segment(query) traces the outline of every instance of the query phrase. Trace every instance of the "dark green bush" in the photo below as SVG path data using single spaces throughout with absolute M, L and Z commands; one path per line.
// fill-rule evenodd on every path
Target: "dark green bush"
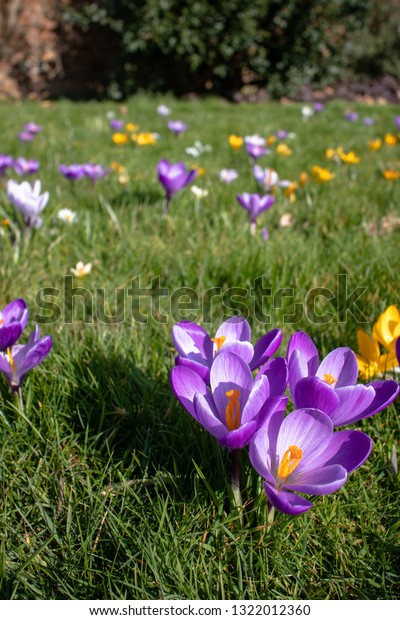
M 391 19 L 392 12 L 399 14 L 396 0 L 218 0 L 98 0 L 73 11 L 69 9 L 65 19 L 72 20 L 86 31 L 94 26 L 103 28 L 106 43 L 108 34 L 118 34 L 119 49 L 111 74 L 104 77 L 109 84 L 109 92 L 115 96 L 128 95 L 140 89 L 155 90 L 171 90 L 177 93 L 213 91 L 229 95 L 247 83 L 266 86 L 271 96 L 292 95 L 303 85 L 323 86 L 339 80 L 343 75 L 350 78 L 357 72 L 374 77 L 387 73 L 397 76 L 399 72 L 399 19 Z

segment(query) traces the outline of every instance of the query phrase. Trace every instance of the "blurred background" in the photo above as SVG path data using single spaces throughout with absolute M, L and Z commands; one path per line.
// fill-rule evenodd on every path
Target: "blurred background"
M 207 93 L 224 96 L 235 101 L 269 99 L 325 100 L 337 96 L 368 101 L 385 100 L 395 103 L 400 101 L 400 0 L 99 0 L 95 3 L 84 0 L 0 0 L 0 98 L 108 98 L 119 100 L 138 92 L 166 92 L 193 97 Z

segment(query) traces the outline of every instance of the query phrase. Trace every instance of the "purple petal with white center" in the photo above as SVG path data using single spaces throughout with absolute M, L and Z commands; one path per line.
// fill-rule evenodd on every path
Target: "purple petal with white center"
M 179 356 L 175 356 L 175 362 L 176 366 L 183 366 L 187 367 L 191 369 L 198 374 L 208 386 L 210 382 L 210 368 L 203 363 L 199 363 L 191 359 Z
M 250 365 L 251 369 L 254 370 L 263 364 L 276 352 L 280 345 L 282 340 L 282 333 L 280 329 L 273 329 L 260 338 L 256 343 L 254 347 L 254 355 Z
M 210 434 L 218 439 L 218 440 L 226 435 L 228 429 L 222 423 L 218 417 L 218 414 L 213 404 L 212 399 L 208 394 L 206 399 L 206 397 L 200 393 L 196 393 L 194 399 L 194 406 L 195 418 Z
M 30 341 L 24 348 L 24 356 L 19 368 L 20 378 L 21 382 L 27 372 L 41 363 L 48 355 L 52 347 L 52 340 L 50 336 L 46 336 L 41 339 L 33 342 Z M 30 349 L 26 350 L 28 346 Z
M 397 382 L 392 380 L 381 380 L 377 381 L 372 381 L 366 385 L 373 387 L 375 391 L 375 397 L 369 406 L 352 420 L 351 418 L 351 423 L 371 416 L 381 411 L 391 404 L 398 396 L 400 388 Z
M 197 419 L 194 406 L 194 398 L 196 394 L 202 394 L 207 400 L 208 391 L 206 385 L 199 375 L 191 369 L 184 366 L 175 366 L 170 373 L 170 383 L 172 390 L 176 397 L 183 406 L 195 419 Z
M 210 382 L 213 398 L 218 411 L 220 419 L 225 423 L 226 417 L 226 407 L 228 403 L 228 399 L 226 392 L 237 389 L 240 393 L 240 405 L 241 411 L 243 411 L 251 390 L 253 383 L 253 378 L 249 367 L 240 357 L 233 353 L 223 352 L 216 356 L 212 365 L 210 373 Z
M 241 419 L 241 424 L 245 424 L 257 417 L 268 398 L 270 393 L 268 377 L 263 376 L 256 382 L 255 382 L 244 407 L 242 410 Z
M 338 464 L 334 464 L 320 468 L 316 468 L 302 473 L 297 480 L 289 483 L 285 482 L 283 486 L 285 489 L 314 495 L 325 495 L 337 491 L 346 482 L 347 476 L 347 470 L 342 466 Z
M 316 376 L 323 380 L 325 375 L 330 375 L 338 381 L 334 385 L 335 389 L 340 387 L 351 386 L 356 383 L 358 375 L 358 365 L 356 357 L 352 350 L 346 347 L 340 347 L 330 352 L 321 363 L 316 373 Z
M 297 408 L 312 408 L 320 410 L 331 416 L 339 405 L 339 397 L 334 389 L 327 383 L 316 377 L 305 377 L 307 378 L 300 379 L 296 385 L 293 398 Z
M 339 388 L 334 391 L 339 398 L 338 406 L 330 416 L 335 427 L 336 427 L 352 423 L 352 421 L 358 420 L 363 411 L 365 411 L 373 401 L 375 397 L 375 391 L 372 386 L 368 387 L 359 383 L 358 385 Z
M 296 482 L 301 479 L 302 474 L 312 470 L 314 467 L 314 462 L 322 451 L 326 449 L 331 440 L 333 432 L 333 426 L 329 416 L 317 409 L 298 409 L 290 414 L 283 420 L 278 437 L 276 448 L 276 452 L 279 458 L 278 466 L 289 446 L 294 445 L 302 450 L 302 457 L 299 463 L 292 473 L 287 476 L 285 484 L 291 484 Z
M 237 429 L 227 433 L 225 436 L 219 439 L 219 443 L 224 447 L 230 449 L 230 450 L 241 449 L 250 441 L 257 429 L 257 425 L 256 421 L 252 420 Z
M 255 380 L 257 381 L 260 377 L 264 375 L 268 378 L 270 389 L 270 396 L 282 396 L 286 389 L 288 380 L 288 370 L 286 360 L 281 357 L 277 357 L 270 360 L 260 368 Z
M 266 480 L 275 486 L 275 478 L 271 472 L 277 470 L 276 447 L 277 440 L 284 417 L 284 411 L 277 409 L 267 417 L 262 426 L 256 433 L 250 444 L 249 455 L 251 463 L 257 472 Z
M 229 341 L 233 341 L 237 340 L 242 341 L 250 341 L 251 337 L 251 332 L 250 327 L 246 319 L 240 316 L 233 316 L 221 324 L 216 333 L 215 338 L 223 336 Z
M 237 340 L 237 341 L 228 342 L 224 343 L 220 349 L 216 353 L 216 357 L 222 352 L 230 352 L 235 354 L 242 358 L 248 365 L 253 357 L 254 351 L 253 347 L 250 342 Z
M 213 357 L 213 344 L 209 335 L 202 327 L 193 322 L 187 321 L 183 321 L 173 326 L 172 331 L 172 339 L 175 347 L 180 355 L 201 363 L 208 362 L 211 364 Z
M 292 354 L 296 351 L 301 355 L 301 359 L 307 364 L 307 374 L 303 376 L 315 375 L 319 364 L 319 356 L 317 348 L 311 338 L 304 332 L 295 332 L 289 340 L 286 359 L 290 362 Z
M 319 458 L 321 463 L 325 466 L 334 464 L 338 464 L 343 467 L 350 473 L 362 465 L 366 460 L 370 454 L 372 449 L 372 442 L 369 436 L 360 431 L 348 430 L 333 433 L 332 439 L 329 445 L 321 454 Z
M 264 487 L 269 503 L 282 513 L 295 516 L 304 513 L 314 506 L 312 502 L 294 493 L 288 492 L 283 490 L 277 491 L 267 482 L 265 482 Z

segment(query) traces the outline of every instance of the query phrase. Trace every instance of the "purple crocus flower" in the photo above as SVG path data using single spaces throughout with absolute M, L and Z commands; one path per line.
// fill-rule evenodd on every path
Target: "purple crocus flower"
M 84 171 L 84 175 L 86 175 L 94 185 L 99 179 L 108 176 L 110 169 L 106 169 L 100 164 L 87 163 L 82 165 Z
M 124 121 L 116 119 L 110 119 L 109 124 L 110 128 L 114 131 L 117 131 L 122 129 L 124 125 Z
M 288 345 L 287 358 L 289 373 L 289 387 L 293 402 L 296 408 L 314 408 L 319 409 L 329 415 L 335 427 L 347 425 L 371 416 L 386 408 L 397 396 L 400 389 L 398 383 L 392 380 L 378 381 L 371 382 L 366 385 L 356 383 L 358 375 L 358 366 L 356 357 L 352 350 L 346 347 L 337 348 L 329 353 L 320 364 L 318 352 L 311 338 L 305 332 L 297 332 L 291 338 Z
M 16 173 L 20 175 L 20 176 L 33 174 L 37 172 L 40 166 L 39 162 L 35 160 L 27 160 L 23 157 L 19 157 L 13 161 L 13 167 Z
M 179 120 L 175 120 L 175 121 L 172 120 L 168 122 L 168 127 L 171 131 L 173 133 L 176 135 L 179 135 L 187 130 L 188 126 L 186 124 Z
M 18 136 L 19 139 L 23 142 L 30 142 L 34 139 L 35 135 L 27 131 L 22 131 Z
M 164 212 L 168 211 L 170 201 L 173 195 L 193 181 L 197 173 L 195 169 L 191 170 L 187 170 L 184 163 L 180 162 L 173 164 L 166 160 L 161 160 L 157 166 L 158 177 L 166 192 L 166 202 L 164 208 Z
M 241 449 L 247 444 L 266 418 L 275 410 L 286 409 L 287 398 L 283 396 L 271 396 L 271 390 L 268 376 L 264 374 L 254 381 L 250 368 L 244 360 L 233 352 L 225 351 L 215 358 L 210 371 L 210 389 L 199 375 L 190 368 L 185 366 L 176 366 L 171 370 L 170 381 L 173 392 L 179 401 L 194 418 L 212 435 L 216 438 L 221 445 L 232 450 Z
M 40 330 L 37 325 L 35 331 L 31 333 L 28 343 L 24 345 L 15 345 L 11 348 L 8 348 L 6 352 L 0 352 L 0 371 L 5 377 L 11 387 L 13 392 L 18 392 L 20 385 L 28 371 L 39 365 L 48 354 L 52 346 L 52 340 L 50 336 L 40 337 Z
M 85 175 L 85 170 L 84 165 L 76 164 L 72 164 L 69 166 L 62 164 L 59 167 L 59 171 L 63 176 L 69 180 L 78 180 Z
M 157 112 L 160 116 L 164 117 L 169 115 L 170 113 L 171 115 L 171 109 L 167 106 L 164 104 L 160 104 L 157 108 Z
M 23 216 L 26 226 L 35 228 L 39 228 L 43 222 L 38 216 L 47 204 L 49 199 L 49 192 L 40 193 L 41 189 L 41 182 L 37 179 L 32 187 L 26 180 L 20 184 L 10 179 L 7 184 L 7 195 L 10 201 Z
M 225 168 L 220 171 L 219 176 L 220 180 L 225 183 L 229 184 L 230 183 L 238 178 L 238 172 L 234 169 L 227 169 Z
M 41 131 L 42 129 L 42 127 L 33 122 L 28 122 L 30 123 L 25 124 L 23 129 L 31 134 L 35 135 Z
M 211 338 L 204 328 L 191 321 L 182 321 L 172 327 L 172 339 L 178 354 L 175 361 L 177 365 L 184 365 L 197 373 L 208 385 L 210 381 L 210 369 L 215 358 L 224 351 L 229 351 L 237 354 L 249 365 L 251 370 L 255 370 L 267 362 L 271 356 L 275 354 L 282 341 L 282 332 L 278 329 L 273 329 L 260 338 L 253 347 L 251 343 L 251 330 L 247 320 L 240 316 L 233 316 L 221 324 L 213 338 Z
M 363 124 L 367 126 L 372 126 L 375 122 L 373 118 L 369 117 L 364 117 L 363 120 Z
M 265 479 L 264 486 L 269 504 L 285 514 L 298 515 L 310 509 L 314 504 L 296 493 L 323 495 L 337 491 L 346 482 L 348 474 L 363 464 L 370 454 L 372 447 L 371 439 L 360 431 L 345 431 L 333 432 L 332 420 L 324 413 L 316 409 L 300 409 L 291 413 L 284 418 L 283 411 L 278 408 L 269 415 L 261 429 L 256 433 L 250 444 L 250 460 L 254 468 Z
M 400 115 L 396 115 L 394 118 L 394 121 L 398 130 L 400 131 Z
M 17 341 L 26 325 L 28 320 L 28 308 L 24 299 L 16 299 L 8 304 L 2 311 L 0 309 L 0 351 L 4 351 L 8 348 L 13 346 Z
M 261 157 L 270 152 L 265 146 L 260 145 L 246 142 L 246 149 L 249 156 L 255 161 L 257 160 Z
M 278 140 L 282 140 L 282 141 L 287 139 L 289 134 L 288 131 L 284 130 L 280 130 L 276 131 L 275 135 Z
M 344 119 L 350 122 L 354 122 L 358 120 L 358 113 L 356 112 L 350 111 L 346 111 L 344 114 Z
M 314 105 L 314 112 L 319 113 L 323 111 L 324 109 L 324 104 L 320 102 L 316 102 Z
M 12 167 L 14 163 L 14 159 L 10 156 L 2 154 L 0 154 L 0 176 L 3 176 L 9 167 Z
M 262 196 L 258 194 L 250 194 L 244 191 L 244 193 L 237 195 L 236 198 L 240 205 L 248 211 L 250 219 L 251 225 L 251 230 L 252 234 L 255 234 L 256 225 L 256 221 L 259 215 L 264 212 L 271 208 L 275 201 L 275 197 L 273 195 L 269 194 Z

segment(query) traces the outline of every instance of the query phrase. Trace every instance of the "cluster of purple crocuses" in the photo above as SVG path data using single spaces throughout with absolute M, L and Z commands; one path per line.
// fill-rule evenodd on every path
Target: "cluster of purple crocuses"
M 30 159 L 28 160 L 22 157 L 15 158 L 15 159 L 11 156 L 3 154 L 0 154 L 0 176 L 4 176 L 10 168 L 19 175 L 22 176 L 34 174 L 38 171 L 40 165 L 38 161 Z
M 59 165 L 59 171 L 63 176 L 69 180 L 74 181 L 78 180 L 85 176 L 89 178 L 92 183 L 94 184 L 100 179 L 107 176 L 110 172 L 110 169 L 104 167 L 100 164 L 87 163 L 83 164 L 72 164 L 68 166 L 63 164 Z
M 31 142 L 35 137 L 42 129 L 42 127 L 33 122 L 30 122 L 25 124 L 23 128 L 18 137 L 23 142 Z
M 178 353 L 170 378 L 172 390 L 183 407 L 223 446 L 231 450 L 234 455 L 248 444 L 251 464 L 264 480 L 264 486 L 269 505 L 286 514 L 297 515 L 309 510 L 314 505 L 300 494 L 325 495 L 338 490 L 346 481 L 349 474 L 364 463 L 372 449 L 371 439 L 360 430 L 335 430 L 376 414 L 392 403 L 399 393 L 399 385 L 394 380 L 374 381 L 365 385 L 357 383 L 358 367 L 355 355 L 348 347 L 336 348 L 320 361 L 318 351 L 312 339 L 304 332 L 296 332 L 289 341 L 286 357 L 273 357 L 281 344 L 282 332 L 274 328 L 252 345 L 249 323 L 243 317 L 232 317 L 223 323 L 213 338 L 200 326 L 192 322 L 180 322 L 173 327 L 172 338 Z M 295 410 L 286 414 L 288 398 L 285 394 L 287 387 Z
M 19 393 L 21 384 L 24 378 L 29 371 L 41 363 L 48 355 L 52 346 L 52 340 L 50 336 L 45 336 L 40 339 L 40 331 L 38 325 L 31 334 L 26 344 L 18 344 L 17 342 L 27 324 L 29 312 L 27 304 L 24 299 L 16 299 L 7 305 L 0 313 L 0 373 L 2 373 L 9 384 L 13 393 Z

